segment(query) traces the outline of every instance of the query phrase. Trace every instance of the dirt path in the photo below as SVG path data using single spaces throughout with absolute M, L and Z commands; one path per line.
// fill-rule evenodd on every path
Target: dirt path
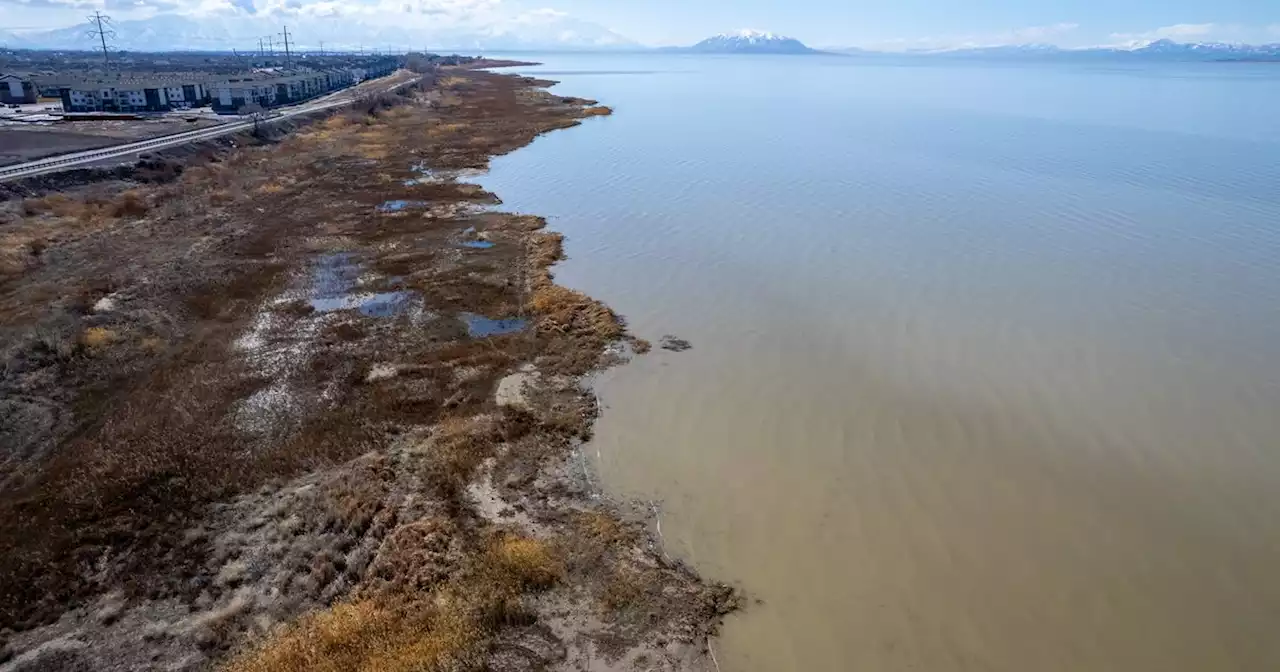
M 0 386 L 0 624 L 3 670 L 188 670 L 228 665 L 235 670 L 685 670 L 706 666 L 706 645 L 735 596 L 664 560 L 640 523 L 592 497 L 574 447 L 588 435 L 597 407 L 580 377 L 648 345 L 628 337 L 609 308 L 553 283 L 548 269 L 560 256 L 560 240 L 540 218 L 498 213 L 494 196 L 457 178 L 498 155 L 607 109 L 551 95 L 530 79 L 455 70 L 435 86 L 326 119 L 278 143 L 220 151 L 166 184 L 102 183 L 0 205 L 0 326 L 5 364 Z

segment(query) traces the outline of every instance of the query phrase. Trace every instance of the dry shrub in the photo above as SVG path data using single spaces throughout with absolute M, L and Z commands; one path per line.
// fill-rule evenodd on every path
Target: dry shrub
M 528 261 L 535 269 L 545 269 L 563 258 L 563 235 L 558 233 L 540 233 L 531 236 Z
M 10 276 L 22 274 L 26 269 L 31 260 L 32 256 L 27 250 L 21 247 L 0 249 L 0 276 Z
M 284 186 L 276 182 L 272 181 L 263 184 L 256 190 L 260 193 L 265 194 L 277 194 L 284 191 Z
M 623 329 L 616 315 L 606 306 L 580 292 L 547 282 L 534 291 L 530 304 L 532 311 L 540 317 L 538 325 L 539 329 L 569 335 L 588 336 L 608 342 L 623 337 Z
M 420 593 L 434 589 L 449 579 L 456 570 L 462 559 L 456 541 L 457 531 L 451 522 L 443 517 L 412 522 L 398 527 L 384 540 L 368 572 L 366 589 L 380 593 L 401 594 Z
M 600 601 L 605 609 L 611 612 L 622 611 L 639 603 L 648 586 L 655 582 L 635 570 L 624 567 L 618 567 L 609 576 L 599 596 Z
M 129 216 L 136 217 L 144 215 L 149 211 L 150 207 L 144 195 L 136 190 L 127 190 L 112 202 L 109 209 L 111 215 L 117 218 Z
M 438 425 L 425 461 L 425 473 L 429 482 L 444 496 L 455 500 L 470 481 L 475 469 L 492 454 L 496 445 L 501 439 L 496 430 L 486 419 L 474 417 L 460 418 L 453 417 L 443 419 Z
M 227 672 L 457 672 L 481 669 L 490 639 L 504 624 L 530 622 L 532 618 L 522 605 L 523 595 L 553 586 L 564 575 L 561 563 L 545 541 L 501 533 L 473 560 L 475 567 L 453 573 L 453 581 L 432 592 L 410 591 L 347 602 L 307 616 L 274 634 L 257 648 L 242 653 L 227 666 Z
M 529 248 L 529 263 L 533 268 L 545 271 L 551 265 L 564 258 L 564 235 L 557 233 L 538 233 L 530 237 Z
M 227 668 L 228 672 L 420 672 L 477 669 L 483 657 L 484 633 L 467 614 L 452 610 L 441 610 L 419 604 L 399 604 L 377 600 L 338 604 L 333 608 L 310 615 L 274 636 L 259 648 L 233 660 Z
M 81 204 L 65 194 L 57 193 L 38 198 L 23 200 L 23 213 L 29 216 L 43 214 L 50 214 L 61 217 L 74 216 Z
M 606 106 L 598 106 L 596 107 L 592 107 L 586 108 L 583 112 L 584 116 L 608 116 L 613 114 L 613 110 Z
M 350 125 L 351 121 L 349 118 L 343 115 L 335 115 L 325 120 L 320 126 L 325 130 L 335 131 L 346 127 Z
M 376 454 L 361 458 L 324 487 L 323 509 L 328 528 L 362 535 L 372 524 L 385 505 L 385 500 L 395 475 L 385 455 Z
M 377 143 L 366 143 L 359 145 L 356 149 L 357 153 L 364 158 L 372 160 L 384 160 L 388 158 L 391 153 L 388 145 Z
M 586 511 L 578 514 L 575 522 L 578 532 L 586 538 L 605 547 L 615 546 L 621 542 L 630 543 L 636 535 L 635 531 L 628 528 L 617 518 L 606 513 L 598 511 Z
M 109 329 L 102 327 L 92 327 L 85 330 L 80 339 L 80 343 L 86 348 L 93 351 L 102 349 L 118 341 L 119 337 L 117 333 Z
M 564 568 L 548 544 L 536 539 L 511 535 L 502 535 L 491 544 L 486 564 L 494 571 L 500 573 L 499 582 L 525 590 L 532 589 L 545 589 L 555 584 L 564 575 Z

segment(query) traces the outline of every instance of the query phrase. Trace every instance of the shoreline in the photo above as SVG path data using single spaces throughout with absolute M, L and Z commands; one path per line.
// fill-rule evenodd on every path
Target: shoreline
M 316 122 L 279 142 L 209 153 L 170 181 L 93 184 L 0 205 L 6 218 L 0 326 L 12 341 L 3 386 L 11 415 L 41 430 L 24 436 L 0 496 L 1 532 L 16 543 L 0 554 L 0 570 L 17 580 L 0 590 L 3 642 L 0 671 L 79 665 L 86 669 L 406 669 L 426 662 L 463 669 L 706 669 L 712 664 L 708 643 L 738 597 L 663 556 L 657 539 L 620 504 L 597 498 L 576 457 L 599 410 L 583 376 L 599 370 L 647 349 L 608 307 L 552 281 L 563 239 L 539 217 L 494 211 L 498 198 L 462 179 L 541 135 L 609 112 L 592 101 L 554 96 L 545 81 L 478 70 L 442 70 L 435 87 Z M 89 572 L 76 558 L 96 558 Z

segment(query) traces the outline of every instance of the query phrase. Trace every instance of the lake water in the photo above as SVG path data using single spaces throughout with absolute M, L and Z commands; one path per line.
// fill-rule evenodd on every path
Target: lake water
M 674 334 L 693 343 L 688 353 L 655 352 L 601 376 L 598 388 L 606 408 L 590 448 L 605 486 L 621 496 L 661 502 L 660 527 L 670 551 L 710 576 L 743 586 L 757 603 L 731 619 L 714 649 L 723 672 L 802 670 L 1077 672 L 1273 671 L 1280 665 L 1280 66 L 1259 64 L 1148 66 L 1012 65 L 828 58 L 547 55 L 536 72 L 561 81 L 559 93 L 597 98 L 618 111 L 496 160 L 484 183 L 516 210 L 546 215 L 569 238 L 558 280 L 610 303 L 643 338 Z

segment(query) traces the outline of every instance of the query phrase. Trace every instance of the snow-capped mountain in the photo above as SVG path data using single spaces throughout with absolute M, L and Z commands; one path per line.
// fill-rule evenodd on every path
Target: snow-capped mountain
M 1280 58 L 1280 43 L 1255 45 L 1212 42 L 1208 43 L 1180 43 L 1165 38 L 1139 45 L 1133 45 L 1128 51 L 1134 54 L 1150 56 L 1182 57 L 1197 60 L 1205 59 L 1214 60 L 1248 58 Z
M 1014 60 L 1119 60 L 1186 61 L 1261 60 L 1280 60 L 1280 44 L 1253 45 L 1216 43 L 1181 43 L 1166 39 L 1114 46 L 1083 48 L 1064 48 L 1046 44 L 1028 44 L 922 50 L 898 52 L 899 55 L 953 58 Z M 874 54 L 855 50 L 837 50 L 841 53 Z
M 702 53 L 771 54 L 808 54 L 817 52 L 796 39 L 771 33 L 752 30 L 744 30 L 733 33 L 721 34 L 702 41 L 690 48 L 690 51 Z

